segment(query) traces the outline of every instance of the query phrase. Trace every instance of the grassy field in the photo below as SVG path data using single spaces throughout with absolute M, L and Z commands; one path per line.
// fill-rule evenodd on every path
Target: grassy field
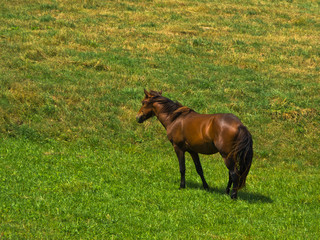
M 298 0 L 248 1 L 185 0 L 145 1 L 131 0 L 121 1 L 71 0 L 43 1 L 1 0 L 0 14 L 0 239 L 256 239 L 318 239 L 320 235 L 320 191 L 317 185 L 320 180 L 319 147 L 320 125 L 320 2 Z M 252 167 L 247 179 L 247 187 L 239 192 L 238 201 L 232 201 L 224 192 L 228 179 L 227 170 L 220 156 L 200 156 L 210 191 L 205 191 L 189 156 L 187 156 L 186 190 L 178 190 L 180 177 L 178 162 L 161 124 L 155 118 L 140 125 L 134 119 L 140 107 L 144 89 L 163 90 L 163 95 L 203 113 L 231 112 L 237 115 L 252 133 L 254 142 L 254 158 Z

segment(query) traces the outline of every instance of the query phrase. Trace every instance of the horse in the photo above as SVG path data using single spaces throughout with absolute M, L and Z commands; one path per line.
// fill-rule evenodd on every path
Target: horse
M 229 171 L 229 180 L 227 185 L 226 192 L 229 196 L 232 183 L 231 199 L 236 199 L 238 191 L 245 186 L 247 176 L 251 166 L 253 155 L 253 143 L 251 134 L 248 130 L 236 116 L 230 113 L 204 114 L 200 114 L 176 101 L 173 101 L 166 97 L 162 96 L 162 92 L 144 90 L 145 95 L 142 101 L 142 105 L 136 117 L 137 123 L 142 123 L 155 115 L 167 132 L 167 136 L 173 147 L 179 161 L 180 173 L 180 188 L 185 188 L 185 151 L 190 154 L 194 162 L 197 172 L 201 178 L 204 189 L 208 190 L 209 187 L 204 177 L 203 170 L 199 158 L 199 154 L 211 155 L 219 152 L 223 159 L 226 166 Z

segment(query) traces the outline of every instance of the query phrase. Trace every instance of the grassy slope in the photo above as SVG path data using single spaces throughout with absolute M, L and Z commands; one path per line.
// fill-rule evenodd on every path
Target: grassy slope
M 320 192 L 316 185 L 319 181 L 319 90 L 320 31 L 319 2 L 314 1 L 122 1 L 63 1 L 7 1 L 0 11 L 0 66 L 1 70 L 0 83 L 0 233 L 6 238 L 60 238 L 64 237 L 85 238 L 200 238 L 316 238 L 319 233 Z M 178 165 L 170 145 L 166 140 L 164 129 L 155 119 L 141 125 L 135 124 L 135 115 L 140 106 L 144 88 L 163 90 L 165 96 L 172 98 L 202 113 L 233 112 L 248 126 L 254 138 L 255 156 L 247 187 L 239 195 L 239 201 L 233 202 L 223 194 L 227 179 L 227 172 L 219 156 L 203 156 L 202 160 L 211 191 L 204 192 L 191 161 L 187 161 L 187 190 L 177 191 L 179 179 Z

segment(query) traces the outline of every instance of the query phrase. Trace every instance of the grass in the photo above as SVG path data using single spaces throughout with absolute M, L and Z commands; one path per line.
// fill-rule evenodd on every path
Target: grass
M 316 185 L 320 181 L 319 168 L 319 75 L 320 49 L 318 44 L 320 31 L 319 1 L 205 1 L 93 1 L 20 1 L 5 2 L 0 10 L 0 136 L 0 239 L 58 239 L 62 238 L 81 239 L 235 239 L 317 239 L 319 235 L 320 193 Z M 144 88 L 164 91 L 164 95 L 203 113 L 231 112 L 239 116 L 252 133 L 254 140 L 254 160 L 245 189 L 240 192 L 238 201 L 232 201 L 224 193 L 227 181 L 227 171 L 220 156 L 201 156 L 206 178 L 211 188 L 208 192 L 201 189 L 201 182 L 189 157 L 187 163 L 187 189 L 180 192 L 178 162 L 161 126 L 155 118 L 139 126 L 134 120 L 140 106 Z

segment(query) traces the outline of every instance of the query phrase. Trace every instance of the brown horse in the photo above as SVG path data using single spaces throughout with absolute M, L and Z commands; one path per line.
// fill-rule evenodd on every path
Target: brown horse
M 194 162 L 196 169 L 202 180 L 204 189 L 209 188 L 204 176 L 198 153 L 205 154 L 214 154 L 219 152 L 223 158 L 226 166 L 229 170 L 229 179 L 225 193 L 229 194 L 231 185 L 233 184 L 231 199 L 237 198 L 237 193 L 245 184 L 246 178 L 251 166 L 253 154 L 252 141 L 251 135 L 247 129 L 235 115 L 231 114 L 200 114 L 187 107 L 183 106 L 179 103 L 162 96 L 162 92 L 150 91 L 144 90 L 145 96 L 142 102 L 142 106 L 136 118 L 139 123 L 141 123 L 155 115 L 167 131 L 167 136 L 173 146 L 179 161 L 181 177 L 180 188 L 185 188 L 185 152 L 189 152 Z

